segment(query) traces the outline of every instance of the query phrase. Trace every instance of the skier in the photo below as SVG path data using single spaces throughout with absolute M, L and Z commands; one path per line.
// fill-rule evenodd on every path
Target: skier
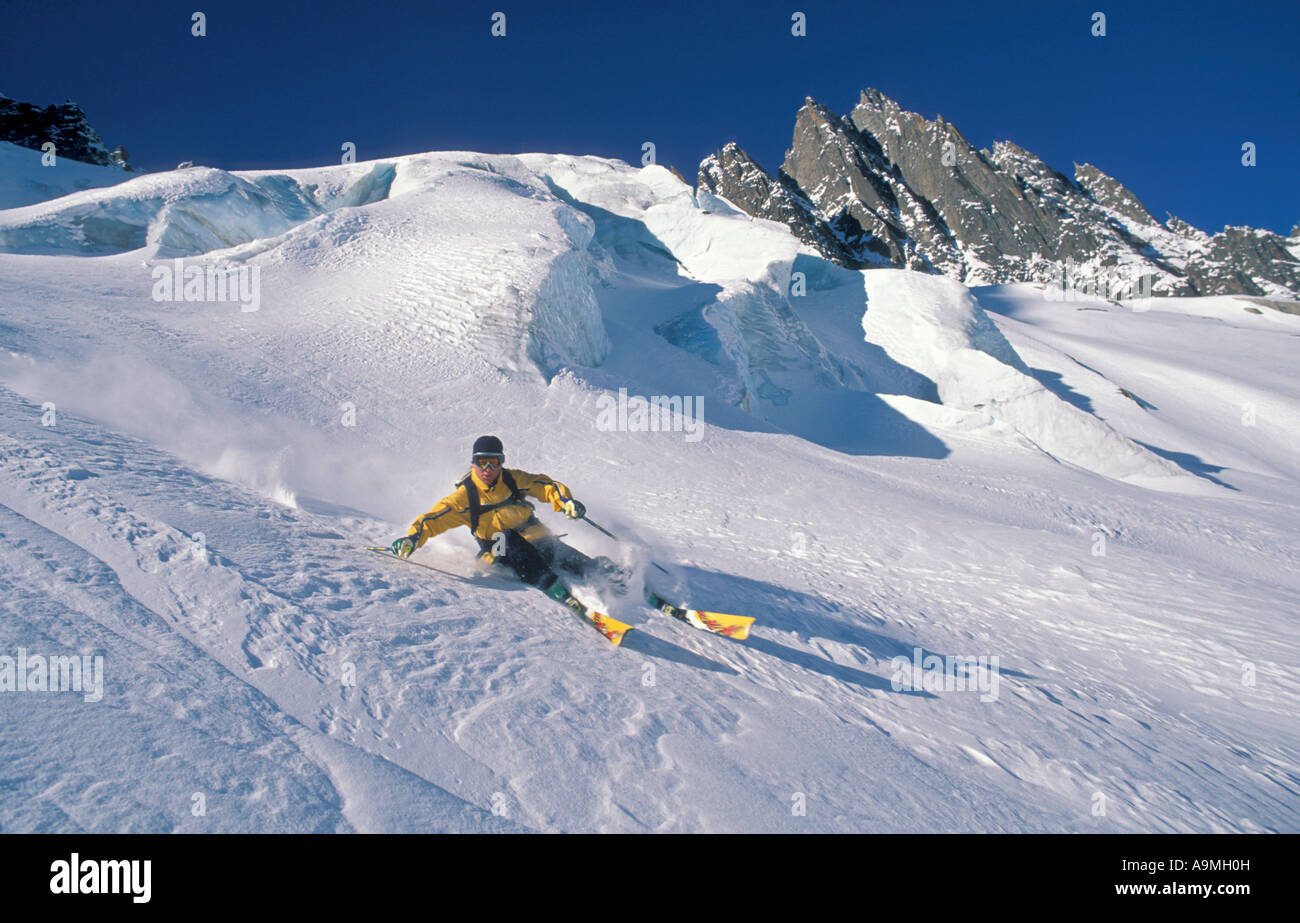
M 603 578 L 622 591 L 629 573 L 607 557 L 590 557 L 558 540 L 536 517 L 528 497 L 550 502 L 554 509 L 572 519 L 584 518 L 586 511 L 567 486 L 548 477 L 503 467 L 505 449 L 497 436 L 481 436 L 473 444 L 471 469 L 452 492 L 413 522 L 409 534 L 392 542 L 390 552 L 405 559 L 431 537 L 459 526 L 468 526 L 480 547 L 480 558 L 490 563 L 508 565 L 521 580 L 540 589 L 555 600 L 567 603 L 571 595 L 555 568 L 581 579 Z

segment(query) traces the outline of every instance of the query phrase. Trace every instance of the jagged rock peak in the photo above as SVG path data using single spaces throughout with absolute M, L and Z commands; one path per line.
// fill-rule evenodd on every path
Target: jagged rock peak
M 902 111 L 900 106 L 896 101 L 874 88 L 864 88 L 860 93 L 858 107 L 881 110 L 885 112 L 898 113 Z
M 1084 264 L 1144 279 L 1144 288 L 1158 295 L 1262 293 L 1270 297 L 1300 297 L 1300 263 L 1293 252 L 1300 227 L 1289 237 L 1234 228 L 1211 236 L 1172 216 L 1162 226 L 1129 188 L 1090 164 L 1076 164 L 1071 178 L 1009 139 L 994 143 L 991 152 L 977 150 L 941 115 L 931 122 L 874 88 L 865 88 L 851 114 L 842 117 L 808 96 L 796 116 L 792 142 L 775 180 L 733 144 L 701 163 L 700 188 L 720 195 L 749 214 L 786 223 L 801 240 L 832 261 L 850 268 L 893 265 L 940 273 L 971 285 L 1038 280 L 1045 265 Z
M 1092 165 L 1075 163 L 1075 181 L 1097 202 L 1104 207 L 1112 209 L 1127 217 L 1145 224 L 1158 225 L 1158 222 L 1127 187 Z
M 701 193 L 722 197 L 749 215 L 786 224 L 805 243 L 843 265 L 855 266 L 859 263 L 817 216 L 815 207 L 782 170 L 774 181 L 736 142 L 730 142 L 701 162 L 697 182 L 697 199 L 702 199 Z
M 72 101 L 41 107 L 30 103 L 17 101 L 0 93 L 0 140 L 40 151 L 47 142 L 54 142 L 56 156 L 92 164 L 127 168 L 128 155 L 122 146 L 110 151 L 87 119 L 82 109 Z
M 1166 227 L 1173 232 L 1187 239 L 1197 241 L 1209 239 L 1209 235 L 1167 211 Z

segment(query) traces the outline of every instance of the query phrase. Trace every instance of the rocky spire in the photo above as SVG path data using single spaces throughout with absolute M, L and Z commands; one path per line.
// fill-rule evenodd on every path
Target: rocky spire
M 1101 268 L 1121 266 L 1134 278 L 1144 277 L 1154 294 L 1267 294 L 1273 297 L 1300 297 L 1296 258 L 1279 234 L 1232 228 L 1212 237 L 1173 217 L 1163 226 L 1128 188 L 1090 164 L 1076 165 L 1073 180 L 1011 141 L 999 141 L 991 151 L 975 149 L 943 116 L 930 120 L 907 110 L 878 90 L 865 88 L 849 117 L 840 116 L 809 98 L 796 115 L 792 145 L 775 180 L 733 143 L 703 161 L 699 174 L 699 188 L 722 197 L 749 214 L 785 223 L 803 242 L 837 264 L 853 268 L 888 264 L 941 273 L 973 285 L 1038 279 L 1045 263 L 1089 264 Z
M 1086 164 L 1081 165 L 1075 164 L 1075 181 L 1092 199 L 1105 208 L 1109 208 L 1139 223 L 1157 226 L 1159 223 L 1128 188 L 1092 165 Z
M 697 181 L 699 189 L 726 199 L 750 215 L 787 224 L 799 239 L 823 253 L 830 254 L 837 264 L 858 268 L 863 265 L 854 252 L 844 244 L 818 216 L 815 206 L 799 192 L 796 186 L 782 170 L 775 181 L 744 151 L 733 141 L 701 162 Z

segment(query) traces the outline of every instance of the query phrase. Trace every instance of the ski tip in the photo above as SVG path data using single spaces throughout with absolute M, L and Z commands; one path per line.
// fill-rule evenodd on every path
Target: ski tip
M 719 633 L 735 640 L 745 640 L 749 637 L 750 623 L 745 624 L 729 626 L 722 629 Z
M 603 613 L 591 611 L 591 620 L 594 626 L 612 643 L 617 646 L 621 645 L 623 639 L 629 631 L 633 630 L 633 626 L 621 622 Z
M 731 614 L 694 610 L 696 615 L 707 627 L 710 631 L 737 640 L 746 640 L 749 635 L 750 629 L 755 620 L 754 617 L 732 615 Z

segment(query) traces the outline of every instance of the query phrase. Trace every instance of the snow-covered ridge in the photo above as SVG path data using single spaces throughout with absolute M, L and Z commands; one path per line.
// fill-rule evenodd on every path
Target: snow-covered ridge
M 486 356 L 502 369 L 549 375 L 567 363 L 598 364 L 608 346 L 587 280 L 583 252 L 592 232 L 587 219 L 553 197 L 539 178 L 511 159 L 451 153 L 305 170 L 233 172 L 197 167 L 138 177 L 106 189 L 78 193 L 0 214 L 0 249 L 13 253 L 94 256 L 129 253 L 151 261 L 197 256 L 205 263 L 260 265 L 273 292 L 272 274 L 284 277 L 306 269 L 344 275 L 361 283 L 369 303 L 424 306 L 422 322 Z
M 95 255 L 145 250 L 158 255 L 195 255 L 276 236 L 335 208 L 365 205 L 386 198 L 395 173 L 392 163 L 335 168 L 312 184 L 282 173 L 238 174 L 212 168 L 196 167 L 126 179 L 107 189 L 86 191 L 12 210 L 0 220 L 0 247 L 8 252 Z

